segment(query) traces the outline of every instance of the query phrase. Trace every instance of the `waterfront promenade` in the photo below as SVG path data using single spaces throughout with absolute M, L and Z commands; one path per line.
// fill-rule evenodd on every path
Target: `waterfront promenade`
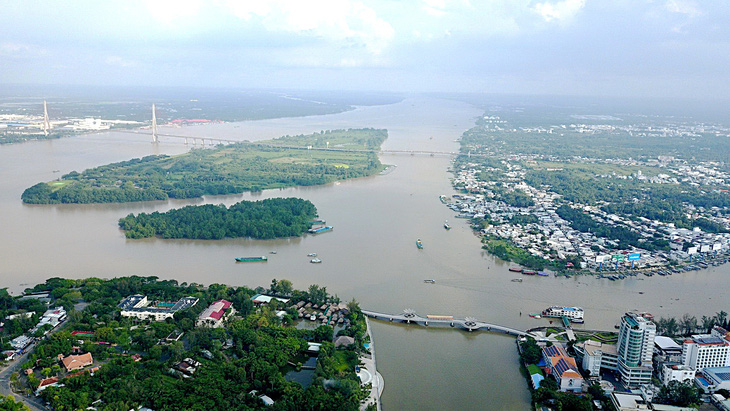
M 368 317 L 365 317 L 368 338 L 369 336 L 369 344 L 368 348 L 369 354 L 364 355 L 360 359 L 363 365 L 358 374 L 363 384 L 371 384 L 371 391 L 369 396 L 359 409 L 364 410 L 371 404 L 376 405 L 376 410 L 381 411 L 382 409 L 380 397 L 384 389 L 384 381 L 382 375 L 377 371 L 376 362 L 374 341 Z

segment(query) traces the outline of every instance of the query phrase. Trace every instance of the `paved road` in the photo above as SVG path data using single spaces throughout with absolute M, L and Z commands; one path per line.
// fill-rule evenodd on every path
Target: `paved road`
M 10 376 L 15 372 L 22 372 L 21 367 L 28 357 L 34 350 L 38 343 L 34 343 L 25 348 L 25 352 L 10 363 L 4 370 L 0 371 L 0 394 L 5 395 L 12 395 L 18 400 L 22 400 L 31 410 L 35 411 L 48 410 L 45 406 L 45 401 L 33 395 L 31 397 L 17 396 L 14 394 L 11 388 Z M 69 321 L 67 320 L 55 329 L 51 331 L 48 335 L 51 335 L 66 327 Z M 81 311 L 89 304 L 85 302 L 79 302 L 74 307 L 77 311 Z

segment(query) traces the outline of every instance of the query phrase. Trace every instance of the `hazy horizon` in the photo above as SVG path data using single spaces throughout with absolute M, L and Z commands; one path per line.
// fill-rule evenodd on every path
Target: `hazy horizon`
M 368 1 L 346 0 L 240 2 L 220 0 L 74 2 L 58 3 L 5 0 L 0 22 L 6 30 L 0 45 L 0 80 L 6 84 L 42 84 L 263 89 L 467 93 L 507 95 L 644 97 L 725 100 L 730 93 L 730 75 L 725 68 L 729 64 L 730 10 L 720 1 L 699 2 L 690 0 L 620 1 L 595 0 L 487 1 L 452 0 Z

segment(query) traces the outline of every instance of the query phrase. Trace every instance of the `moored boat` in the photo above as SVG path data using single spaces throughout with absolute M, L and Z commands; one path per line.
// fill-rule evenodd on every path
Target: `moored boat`
M 260 256 L 258 257 L 239 257 L 234 259 L 238 262 L 253 262 L 262 261 L 266 261 L 269 259 L 265 256 Z
M 542 271 L 537 271 L 537 273 L 535 273 L 539 276 L 549 276 L 549 274 Z
M 313 228 L 308 230 L 309 233 L 313 234 L 317 234 L 326 232 L 331 231 L 333 230 L 333 226 L 323 226 L 325 227 Z
M 522 270 L 522 274 L 527 275 L 536 275 L 537 273 L 536 271 L 530 270 Z
M 520 272 L 521 274 L 522 270 L 523 269 L 518 268 L 512 267 L 508 269 L 511 272 Z

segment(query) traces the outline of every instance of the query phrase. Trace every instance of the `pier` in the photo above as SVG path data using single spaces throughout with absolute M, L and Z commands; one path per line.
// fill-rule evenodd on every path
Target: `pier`
M 501 333 L 518 337 L 531 337 L 539 341 L 544 341 L 548 340 L 545 336 L 500 325 L 483 322 L 471 317 L 467 317 L 463 319 L 452 318 L 449 316 L 431 316 L 423 317 L 417 314 L 414 310 L 406 309 L 400 314 L 389 314 L 363 310 L 361 311 L 368 317 L 383 321 L 399 323 L 414 324 L 422 326 L 430 327 L 451 328 L 463 330 L 470 332 L 475 331 L 483 331 Z

